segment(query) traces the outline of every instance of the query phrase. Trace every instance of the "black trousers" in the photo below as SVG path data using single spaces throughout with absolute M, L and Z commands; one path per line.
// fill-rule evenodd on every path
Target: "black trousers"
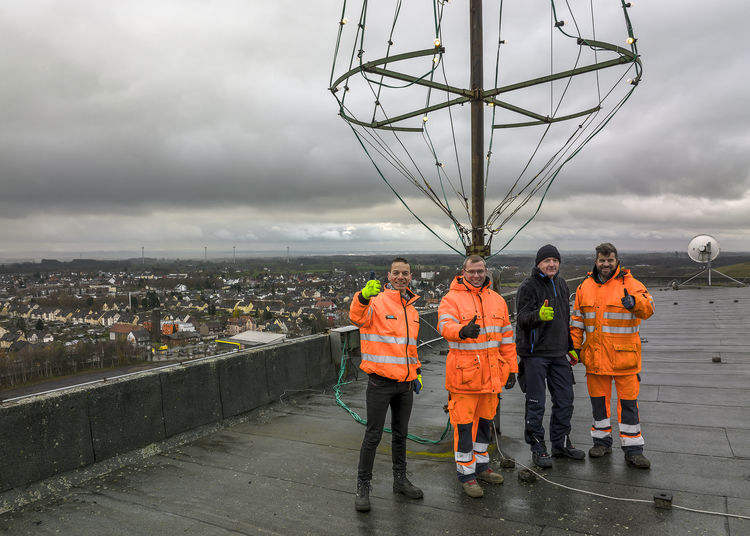
M 571 427 L 570 423 L 573 412 L 573 402 L 574 398 L 572 369 L 564 355 L 556 358 L 540 357 L 523 358 L 526 401 L 525 410 L 525 440 L 533 452 L 541 453 L 546 451 L 543 419 L 545 410 L 546 388 L 550 391 L 552 403 L 550 422 L 550 441 L 553 448 L 560 448 L 565 446 L 567 437 L 570 432 Z
M 366 393 L 367 415 L 367 425 L 361 448 L 358 472 L 358 479 L 368 481 L 372 479 L 372 472 L 377 449 L 382 437 L 387 412 L 390 406 L 391 412 L 392 446 L 393 472 L 406 472 L 406 440 L 408 433 L 408 425 L 413 403 L 413 392 L 411 388 L 411 382 L 403 382 L 391 381 L 378 375 L 370 374 Z

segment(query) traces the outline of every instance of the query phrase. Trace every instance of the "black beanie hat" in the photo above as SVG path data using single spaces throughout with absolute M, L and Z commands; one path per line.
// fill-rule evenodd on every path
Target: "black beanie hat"
M 541 247 L 537 252 L 535 262 L 535 266 L 539 264 L 543 260 L 550 257 L 555 258 L 559 261 L 561 261 L 561 257 L 559 252 L 556 247 L 550 244 L 548 244 Z

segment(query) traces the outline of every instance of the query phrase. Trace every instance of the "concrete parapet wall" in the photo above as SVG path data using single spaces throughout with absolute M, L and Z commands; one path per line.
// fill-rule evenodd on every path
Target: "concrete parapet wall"
M 329 335 L 316 335 L 274 345 L 151 371 L 0 404 L 0 493 L 162 441 L 177 434 L 241 414 L 266 404 L 287 392 L 306 389 L 335 381 L 337 374 Z

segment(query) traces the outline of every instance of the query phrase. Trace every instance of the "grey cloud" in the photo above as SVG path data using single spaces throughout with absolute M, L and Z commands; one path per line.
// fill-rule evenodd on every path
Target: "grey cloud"
M 194 1 L 139 2 L 31 0 L 6 6 L 0 24 L 0 68 L 5 74 L 0 93 L 5 106 L 0 111 L 0 215 L 17 230 L 0 240 L 0 251 L 35 247 L 102 247 L 107 244 L 144 241 L 158 226 L 188 242 L 198 237 L 259 243 L 265 239 L 320 245 L 335 243 L 411 244 L 419 237 L 422 249 L 445 249 L 398 202 L 376 172 L 346 124 L 337 115 L 336 102 L 327 91 L 341 2 L 248 2 L 233 0 L 216 4 Z M 700 224 L 678 215 L 679 206 L 700 206 L 699 199 L 712 200 L 724 210 L 701 214 L 704 223 L 733 236 L 750 236 L 750 224 L 731 203 L 744 208 L 750 185 L 750 169 L 746 88 L 745 3 L 729 0 L 706 5 L 671 1 L 635 3 L 630 11 L 644 61 L 644 80 L 616 118 L 561 172 L 537 218 L 517 240 L 535 241 L 541 229 L 571 243 L 592 232 L 632 235 L 635 242 L 651 236 L 655 248 Z M 515 177 L 533 148 L 533 131 L 495 131 L 489 197 L 495 199 Z M 421 198 L 397 173 L 392 180 L 414 211 L 447 237 L 455 237 L 445 217 Z M 429 130 L 452 177 L 458 176 L 449 134 L 435 114 Z M 455 110 L 462 170 L 468 187 L 467 107 Z M 398 52 L 419 48 L 429 35 L 430 23 L 397 40 Z M 544 32 L 519 32 L 508 31 L 517 50 L 545 37 Z M 427 149 L 420 147 L 421 167 L 436 190 L 440 187 Z M 521 77 L 532 72 L 520 54 L 507 71 Z M 608 208 L 569 211 L 589 195 Z M 631 220 L 632 203 L 648 204 L 651 199 L 661 204 Z M 452 74 L 466 70 L 461 60 L 451 59 Z M 355 24 L 357 7 L 349 2 L 349 19 Z M 384 230 L 380 225 L 391 221 L 398 231 Z M 661 212 L 675 215 L 671 222 L 659 217 Z M 466 45 L 460 38 L 449 50 Z M 734 214 L 734 227 L 725 215 Z

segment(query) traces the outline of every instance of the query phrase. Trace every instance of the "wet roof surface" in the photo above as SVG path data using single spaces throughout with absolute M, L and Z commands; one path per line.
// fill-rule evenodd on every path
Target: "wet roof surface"
M 503 486 L 486 485 L 483 499 L 465 497 L 456 479 L 451 435 L 436 445 L 408 444 L 409 477 L 426 492 L 423 500 L 412 501 L 391 493 L 390 436 L 384 436 L 375 462 L 371 512 L 356 513 L 353 506 L 359 447 L 365 429 L 336 404 L 331 390 L 293 394 L 229 426 L 219 428 L 187 444 L 173 447 L 1 516 L 0 530 L 9 534 L 184 535 L 285 534 L 509 534 L 551 536 L 564 534 L 639 535 L 750 535 L 750 520 L 675 509 L 680 507 L 750 516 L 750 288 L 710 288 L 653 291 L 657 314 L 642 324 L 641 336 L 646 339 L 639 406 L 651 471 L 628 468 L 618 447 L 605 459 L 555 460 L 554 467 L 542 473 L 556 485 L 539 480 L 530 484 L 518 481 L 518 471 L 531 460 L 523 438 L 523 395 L 517 387 L 502 396 L 500 448 L 519 463 L 512 469 L 499 468 L 499 451 L 490 449 L 494 467 L 506 478 Z M 443 387 L 444 342 L 423 351 L 425 389 L 415 400 L 410 432 L 426 438 L 439 439 L 448 419 L 442 408 L 447 396 Z M 583 368 L 578 366 L 572 441 L 588 451 L 591 415 Z M 343 388 L 342 399 L 357 413 L 364 415 L 364 374 Z M 672 494 L 675 508 L 666 511 L 653 506 L 656 493 Z M 624 499 L 620 500 L 585 494 L 564 486 Z

